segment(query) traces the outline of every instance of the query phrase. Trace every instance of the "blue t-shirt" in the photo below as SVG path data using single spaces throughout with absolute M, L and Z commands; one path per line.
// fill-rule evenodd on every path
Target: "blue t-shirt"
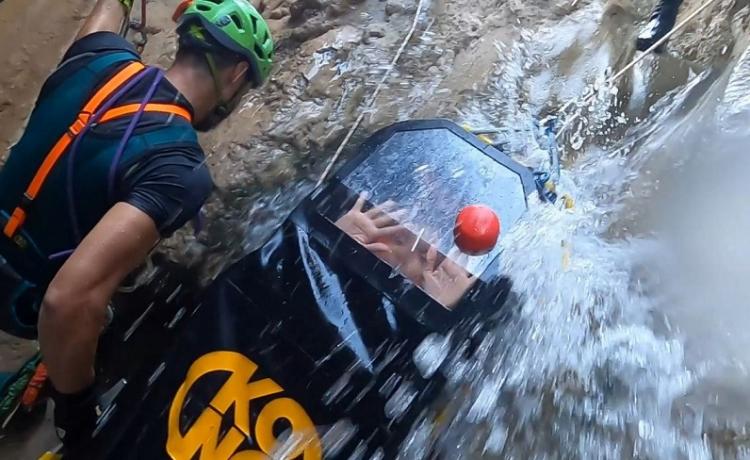
M 116 178 L 115 194 L 117 201 L 125 202 L 139 209 L 151 217 L 163 238 L 167 237 L 195 217 L 213 189 L 213 182 L 205 162 L 204 152 L 197 146 L 191 147 L 180 146 L 150 151 L 134 164 L 123 163 L 119 165 Z M 102 53 L 124 50 L 134 50 L 132 45 L 119 35 L 108 32 L 97 32 L 84 37 L 74 43 L 65 54 L 59 67 L 46 81 L 39 98 L 52 96 L 60 82 Z M 175 104 L 183 107 L 193 114 L 193 107 L 165 77 L 160 83 L 151 101 L 157 103 Z M 92 132 L 122 136 L 132 117 L 126 117 L 94 127 Z M 143 80 L 122 97 L 119 104 L 140 103 L 149 89 L 150 81 Z M 168 122 L 167 118 L 158 114 L 144 113 L 136 131 L 152 128 Z

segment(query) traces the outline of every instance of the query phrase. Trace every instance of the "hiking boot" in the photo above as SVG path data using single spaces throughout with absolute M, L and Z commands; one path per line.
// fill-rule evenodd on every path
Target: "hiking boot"
M 637 39 L 636 46 L 637 50 L 642 51 L 646 50 L 666 35 L 675 25 L 678 13 L 682 0 L 659 0 L 659 1 L 651 16 L 649 23 L 643 28 Z M 665 43 L 656 49 L 656 52 L 663 52 Z

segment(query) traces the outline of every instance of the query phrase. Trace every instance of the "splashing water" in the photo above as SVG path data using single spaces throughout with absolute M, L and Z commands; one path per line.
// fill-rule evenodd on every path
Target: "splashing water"
M 683 85 L 662 94 L 645 123 L 624 112 L 622 95 L 616 88 L 595 99 L 568 134 L 569 157 L 558 190 L 576 197 L 574 211 L 533 202 L 523 222 L 504 237 L 500 264 L 513 281 L 518 298 L 516 314 L 486 337 L 471 358 L 465 358 L 466 343 L 453 343 L 446 358 L 446 338 L 429 337 L 420 347 L 414 361 L 423 369 L 438 366 L 448 379 L 447 397 L 418 422 L 405 442 L 401 458 L 428 458 L 437 452 L 444 458 L 679 458 L 691 459 L 743 457 L 742 434 L 750 417 L 709 421 L 704 414 L 705 402 L 685 403 L 707 385 L 707 368 L 725 359 L 715 355 L 697 362 L 685 351 L 691 340 L 669 323 L 680 316 L 665 310 L 664 303 L 676 301 L 668 292 L 671 281 L 660 258 L 667 255 L 665 240 L 670 234 L 652 229 L 643 207 L 656 214 L 685 204 L 659 201 L 660 184 L 702 151 L 699 145 L 728 143 L 726 133 L 737 129 L 747 117 L 743 92 L 750 81 L 745 50 L 735 66 L 692 73 Z M 510 53 L 504 53 L 484 98 L 470 100 L 460 111 L 469 124 L 511 126 L 511 153 L 533 167 L 547 160 L 533 138 L 533 121 L 554 96 L 545 84 L 561 79 L 581 79 L 595 86 L 608 73 L 602 48 L 592 47 L 600 74 L 587 79 L 591 67 L 561 78 L 548 61 L 564 52 L 566 37 L 557 30 L 555 47 L 544 46 L 545 30 L 536 35 L 523 34 Z M 633 82 L 644 81 L 652 70 L 650 65 L 637 69 Z M 731 446 L 717 447 L 716 432 Z M 600 14 L 599 6 L 592 4 L 587 13 Z M 535 63 L 547 62 L 535 75 Z M 725 153 L 721 161 L 738 161 Z M 618 141 L 617 128 L 626 135 Z
M 452 337 L 431 336 L 415 350 L 414 360 L 422 375 L 445 374 L 448 382 L 445 394 L 414 426 L 401 451 L 402 459 L 439 458 L 671 458 L 702 459 L 723 455 L 742 456 L 741 434 L 748 417 L 725 423 L 726 417 L 705 418 L 706 398 L 690 399 L 694 394 L 716 394 L 705 382 L 721 351 L 701 360 L 692 359 L 690 341 L 672 324 L 676 317 L 665 305 L 676 301 L 661 281 L 664 241 L 642 207 L 658 215 L 662 208 L 652 204 L 663 181 L 687 162 L 697 140 L 691 134 L 725 122 L 740 133 L 747 125 L 748 54 L 737 45 L 738 64 L 726 63 L 709 68 L 674 63 L 669 55 L 646 60 L 617 87 L 602 89 L 602 82 L 633 58 L 632 39 L 638 18 L 616 2 L 584 1 L 559 17 L 549 13 L 550 4 L 565 9 L 569 1 L 534 0 L 502 2 L 479 0 L 468 9 L 465 0 L 433 3 L 422 19 L 422 33 L 412 40 L 385 91 L 368 111 L 362 135 L 399 119 L 445 116 L 474 127 L 497 127 L 507 152 L 532 168 L 545 168 L 549 154 L 538 138 L 538 121 L 554 114 L 569 101 L 598 91 L 590 103 L 575 103 L 563 116 L 581 115 L 563 136 L 564 168 L 557 190 L 576 198 L 575 210 L 532 202 L 527 216 L 502 239 L 501 265 L 514 284 L 513 316 L 487 335 L 467 359 L 467 344 Z M 320 150 L 329 149 L 357 112 L 353 110 L 382 74 L 392 55 L 385 49 L 371 44 L 317 54 L 305 78 L 315 82 L 312 101 L 294 100 L 274 116 L 284 122 L 271 133 L 307 156 L 311 142 Z M 297 184 L 267 200 L 257 201 L 248 218 L 254 222 L 272 214 L 277 221 L 309 188 Z M 415 399 L 411 389 L 403 385 L 383 410 L 397 417 Z M 262 240 L 274 225 L 252 226 L 244 237 L 250 246 Z M 350 427 L 338 427 L 327 435 L 327 447 L 352 437 Z M 544 10 L 553 24 L 540 29 L 527 18 Z M 465 38 L 485 34 L 489 44 L 464 49 Z M 714 434 L 729 435 L 728 448 L 719 448 Z M 510 24 L 514 31 L 492 30 Z M 474 34 L 476 23 L 489 25 Z M 647 10 L 653 2 L 635 2 Z M 656 81 L 666 74 L 667 84 Z

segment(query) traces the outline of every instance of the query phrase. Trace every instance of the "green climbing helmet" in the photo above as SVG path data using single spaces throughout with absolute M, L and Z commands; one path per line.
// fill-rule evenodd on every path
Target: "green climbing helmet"
M 274 51 L 274 46 L 267 23 L 258 11 L 246 0 L 188 0 L 183 3 L 176 14 L 179 18 L 178 34 L 182 37 L 186 34 L 190 34 L 190 39 L 205 43 L 204 31 L 208 33 L 219 45 L 246 58 L 250 65 L 250 77 L 257 87 L 264 82 L 270 73 Z

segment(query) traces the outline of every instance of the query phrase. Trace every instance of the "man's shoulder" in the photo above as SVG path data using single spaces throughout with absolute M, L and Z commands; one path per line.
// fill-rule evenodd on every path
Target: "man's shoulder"
M 152 218 L 163 237 L 167 237 L 196 215 L 213 190 L 214 184 L 200 146 L 177 146 L 150 151 L 137 163 L 127 167 L 123 180 L 123 191 L 125 195 L 122 200 L 138 208 Z
M 85 67 L 98 57 L 113 53 L 124 52 L 131 53 L 134 60 L 139 59 L 138 54 L 132 45 L 119 35 L 109 32 L 97 32 L 88 35 L 74 42 L 66 52 L 57 68 L 46 80 L 40 93 L 39 98 L 41 99 L 50 94 L 64 82 L 73 76 L 81 69 Z
M 133 186 L 140 182 L 150 182 L 158 178 L 162 178 L 156 188 L 160 188 L 165 186 L 170 187 L 182 188 L 186 194 L 200 200 L 207 198 L 213 188 L 214 184 L 210 171 L 206 164 L 206 158 L 200 145 L 196 143 L 181 143 L 173 145 L 160 147 L 150 150 L 142 156 L 140 160 L 128 167 L 124 168 L 125 178 Z
M 138 55 L 134 46 L 120 35 L 110 32 L 95 32 L 79 39 L 70 46 L 64 55 L 61 62 L 61 66 L 74 59 L 88 56 L 93 57 L 99 54 L 103 53 L 119 51 L 127 51 L 133 53 L 134 57 Z

